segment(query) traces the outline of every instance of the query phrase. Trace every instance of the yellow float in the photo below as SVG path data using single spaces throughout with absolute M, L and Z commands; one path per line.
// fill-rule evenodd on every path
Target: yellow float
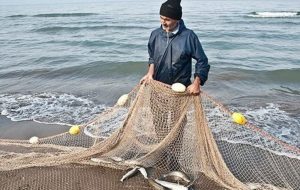
M 235 111 L 232 115 L 232 118 L 235 123 L 242 125 L 244 125 L 247 121 L 244 115 L 240 113 L 236 112 Z
M 80 126 L 79 125 L 75 125 L 73 126 L 69 129 L 69 133 L 72 135 L 76 135 L 80 133 Z

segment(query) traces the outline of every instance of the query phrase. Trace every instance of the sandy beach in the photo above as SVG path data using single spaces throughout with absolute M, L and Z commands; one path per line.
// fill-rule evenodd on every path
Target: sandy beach
M 81 190 L 89 189 L 93 190 L 120 189 L 130 189 L 135 190 L 141 188 L 145 190 L 151 189 L 147 181 L 140 175 L 131 178 L 122 183 L 119 181 L 126 172 L 127 171 L 118 170 L 106 167 L 93 165 L 77 164 L 65 164 L 67 165 L 62 165 L 47 167 L 34 167 L 19 169 L 8 171 L 0 171 L 0 187 L 3 189 L 23 189 L 43 189 L 47 190 L 54 189 L 66 190 L 71 189 Z M 229 155 L 227 154 L 224 159 L 232 173 L 240 180 L 244 182 L 260 183 L 262 179 L 272 182 L 279 187 L 285 184 L 284 183 L 280 175 L 275 172 L 279 170 L 292 187 L 292 189 L 298 189 L 299 185 L 298 181 L 293 181 L 294 177 L 290 169 L 290 165 L 292 165 L 296 168 L 300 168 L 300 162 L 298 159 L 292 158 L 282 155 L 278 155 L 268 151 L 258 148 L 252 147 L 238 143 L 234 144 L 223 141 L 217 141 L 218 145 L 223 148 L 219 151 L 231 150 L 239 148 L 240 152 L 233 152 Z M 285 164 L 273 165 L 265 161 L 266 155 L 270 156 L 276 164 L 285 161 Z M 262 163 L 259 166 L 261 173 L 252 172 L 258 163 Z M 234 166 L 234 163 L 243 163 L 242 167 L 238 167 Z M 298 176 L 300 171 L 294 171 Z M 41 149 L 31 150 L 32 151 L 41 151 Z M 242 154 L 249 159 L 239 156 Z M 15 149 L 15 152 L 24 151 Z M 5 146 L 0 148 L 5 151 Z M 254 157 L 253 152 L 257 152 Z

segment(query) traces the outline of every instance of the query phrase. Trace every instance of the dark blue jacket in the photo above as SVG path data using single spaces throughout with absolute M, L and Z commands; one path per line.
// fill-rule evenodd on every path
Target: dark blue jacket
M 177 82 L 181 83 L 187 86 L 191 84 L 192 64 L 192 58 L 196 60 L 195 71 L 194 77 L 198 75 L 201 80 L 201 85 L 203 85 L 207 79 L 210 66 L 208 63 L 208 60 L 203 50 L 200 42 L 198 38 L 195 33 L 191 30 L 186 28 L 182 19 L 179 23 L 179 31 L 175 34 L 169 32 L 168 34 L 161 27 L 153 31 L 150 36 L 148 44 L 149 60 L 149 64 L 154 64 L 155 68 L 154 79 L 170 85 Z

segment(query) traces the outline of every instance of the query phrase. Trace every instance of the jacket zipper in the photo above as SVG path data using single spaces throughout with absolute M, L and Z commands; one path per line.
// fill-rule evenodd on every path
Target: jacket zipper
M 168 46 L 169 40 L 169 32 L 167 32 L 167 43 L 166 48 Z

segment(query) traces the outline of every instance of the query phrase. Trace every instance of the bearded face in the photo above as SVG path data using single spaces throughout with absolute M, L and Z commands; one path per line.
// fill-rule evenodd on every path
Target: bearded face
M 166 32 L 172 32 L 177 26 L 178 21 L 164 16 L 160 16 L 160 21 L 163 28 Z

